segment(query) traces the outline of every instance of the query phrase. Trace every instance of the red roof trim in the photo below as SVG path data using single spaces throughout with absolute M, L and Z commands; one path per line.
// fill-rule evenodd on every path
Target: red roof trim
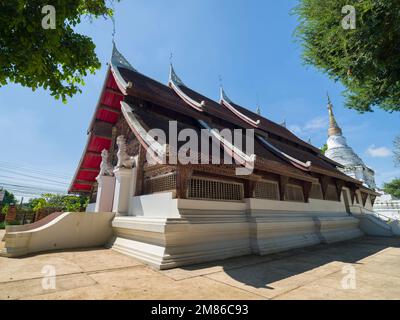
M 107 123 L 114 124 L 118 121 L 121 113 L 120 108 L 120 103 L 123 99 L 123 94 L 120 89 L 120 85 L 116 80 L 112 71 L 112 68 L 109 68 L 92 120 L 88 132 L 87 142 L 79 163 L 78 167 L 72 180 L 69 190 L 70 193 L 75 192 L 90 192 L 94 181 L 99 171 L 99 167 L 101 162 L 101 151 L 104 149 L 109 150 L 111 143 L 111 137 L 102 136 L 96 135 L 93 131 L 93 129 L 96 124 L 96 119 Z M 88 184 L 83 184 L 86 180 Z M 114 110 L 110 111 L 110 109 L 116 109 Z

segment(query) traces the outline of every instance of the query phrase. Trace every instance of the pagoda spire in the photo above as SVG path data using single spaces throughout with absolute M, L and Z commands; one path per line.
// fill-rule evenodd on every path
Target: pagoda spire
M 328 136 L 341 135 L 342 135 L 342 131 L 340 127 L 338 125 L 334 116 L 333 111 L 333 106 L 330 99 L 329 95 L 327 92 L 328 105 L 327 105 L 329 117 L 329 121 Z

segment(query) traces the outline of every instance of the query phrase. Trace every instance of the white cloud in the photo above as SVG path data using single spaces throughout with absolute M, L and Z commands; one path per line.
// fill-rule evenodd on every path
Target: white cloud
M 388 157 L 392 155 L 392 151 L 389 148 L 385 147 L 375 147 L 375 145 L 370 145 L 366 151 L 367 154 L 372 157 Z
M 307 122 L 305 126 L 304 125 L 304 130 L 309 131 L 313 131 L 321 129 L 327 129 L 328 127 L 328 122 L 326 117 L 316 117 Z
M 304 126 L 298 125 L 289 125 L 288 128 L 290 131 L 297 135 L 310 135 L 319 131 L 324 130 L 328 128 L 328 121 L 326 117 L 316 117 L 306 122 Z

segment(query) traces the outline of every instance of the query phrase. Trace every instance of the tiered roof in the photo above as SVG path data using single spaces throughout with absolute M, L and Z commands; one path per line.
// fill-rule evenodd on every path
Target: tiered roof
M 279 171 L 284 171 L 287 175 L 308 181 L 316 181 L 311 172 L 323 174 L 350 182 L 360 184 L 360 182 L 343 174 L 336 169 L 337 163 L 323 156 L 318 149 L 300 139 L 283 126 L 269 120 L 256 113 L 252 112 L 230 100 L 222 89 L 219 103 L 210 99 L 186 86 L 178 76 L 171 65 L 168 86 L 139 73 L 122 55 L 114 45 L 112 58 L 109 67 L 105 83 L 88 132 L 88 141 L 69 190 L 71 192 L 89 192 L 99 171 L 102 149 L 110 149 L 112 138 L 112 128 L 121 116 L 125 117 L 132 130 L 144 147 L 149 147 L 149 141 L 144 141 L 140 133 L 147 129 L 156 128 L 168 129 L 168 119 L 165 114 L 170 115 L 170 120 L 180 119 L 179 126 L 184 127 L 215 129 L 227 128 L 232 130 L 236 128 L 249 129 L 254 129 L 256 137 L 255 143 L 255 166 L 262 165 L 272 172 Z M 132 98 L 139 98 L 157 106 L 158 109 L 147 110 L 132 103 Z M 223 141 L 224 146 L 243 158 L 253 156 L 242 154 Z M 154 145 L 157 149 L 166 147 Z M 164 119 L 164 124 L 162 120 L 155 121 L 153 119 Z

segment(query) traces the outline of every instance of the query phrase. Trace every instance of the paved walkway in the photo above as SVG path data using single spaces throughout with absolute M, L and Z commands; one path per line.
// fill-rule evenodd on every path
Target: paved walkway
M 107 249 L 94 249 L 48 253 L 17 259 L 0 258 L 0 299 L 400 299 L 400 239 L 376 238 L 369 237 L 333 245 L 324 245 L 261 257 L 255 256 L 241 257 L 218 262 L 163 271 L 157 271 L 132 258 Z M 54 290 L 51 286 L 51 282 L 43 278 L 42 272 L 51 272 L 53 266 L 57 276 Z

